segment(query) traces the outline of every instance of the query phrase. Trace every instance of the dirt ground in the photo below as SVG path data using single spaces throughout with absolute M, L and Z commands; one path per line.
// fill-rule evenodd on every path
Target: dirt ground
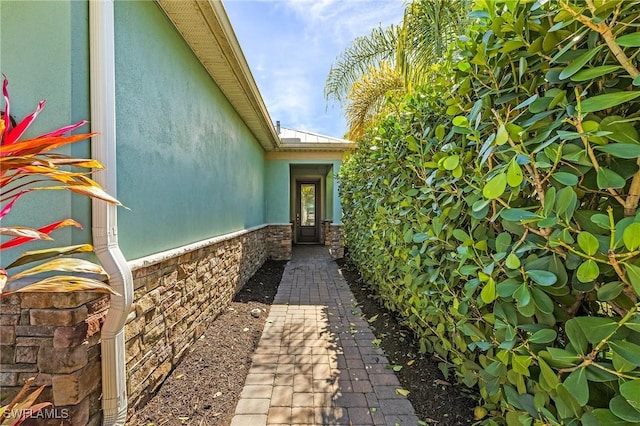
M 268 261 L 250 280 L 234 299 L 228 309 L 217 318 L 147 404 L 130 419 L 129 424 L 134 425 L 157 426 L 164 425 L 229 426 L 249 369 L 252 354 L 260 338 L 269 309 L 277 290 L 286 262 Z M 391 314 L 379 306 L 375 300 L 369 296 L 369 292 L 356 270 L 348 261 L 342 260 L 339 265 L 367 319 L 377 318 L 369 322 L 382 347 L 393 365 L 403 366 L 396 373 L 403 387 L 411 392 L 407 395 L 423 424 L 452 426 L 472 424 L 474 402 L 467 393 L 446 381 L 437 367 L 437 362 L 427 355 L 419 354 L 411 333 L 400 325 Z M 257 318 L 250 314 L 256 308 L 262 312 Z
M 259 341 L 268 313 L 269 308 L 274 298 L 287 261 L 267 261 L 256 273 L 236 296 L 228 308 L 214 321 L 212 325 L 197 342 L 148 403 L 129 420 L 128 424 L 133 425 L 157 426 L 164 425 L 222 426 L 229 425 L 251 364 L 251 356 Z M 254 309 L 261 309 L 261 314 L 256 318 L 250 313 Z

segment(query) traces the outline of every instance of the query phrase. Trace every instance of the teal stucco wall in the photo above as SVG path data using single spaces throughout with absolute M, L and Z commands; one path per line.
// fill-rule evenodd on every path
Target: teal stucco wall
M 289 223 L 291 219 L 291 191 L 290 166 L 317 165 L 327 165 L 331 167 L 325 177 L 325 206 L 326 218 L 337 224 L 341 223 L 342 211 L 338 191 L 338 183 L 336 179 L 342 163 L 340 160 L 267 160 L 265 179 L 266 190 L 265 195 L 266 223 Z
M 118 218 L 120 246 L 127 259 L 133 259 L 227 233 L 263 224 L 265 216 L 264 189 L 265 161 L 263 149 L 163 13 L 154 2 L 115 1 L 118 197 L 131 211 L 120 210 Z
M 268 223 L 276 223 L 285 224 L 290 222 L 290 180 L 289 161 L 279 160 L 269 160 L 266 165 L 265 172 L 265 221 Z
M 47 101 L 45 108 L 37 118 L 23 138 L 32 137 L 84 119 L 89 119 L 90 114 L 89 81 L 89 60 L 88 3 L 73 1 L 0 1 L 0 71 L 8 77 L 11 100 L 11 114 L 19 121 L 34 110 L 41 98 Z M 83 225 L 84 230 L 66 228 L 53 232 L 54 242 L 35 242 L 2 253 L 2 264 L 8 264 L 23 250 L 90 242 L 91 223 L 90 201 L 83 197 L 60 191 L 40 191 L 25 195 L 16 204 L 13 210 L 3 220 L 3 226 L 14 226 L 19 225 L 37 228 L 58 220 L 72 217 Z M 57 150 L 61 153 L 86 158 L 90 156 L 90 145 L 88 140 Z M 80 131 L 89 132 L 90 128 L 86 126 Z M 5 101 L 0 100 L 3 111 Z

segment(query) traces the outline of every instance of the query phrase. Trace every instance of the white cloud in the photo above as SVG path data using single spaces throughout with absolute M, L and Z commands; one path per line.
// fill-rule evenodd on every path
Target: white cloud
M 342 137 L 344 133 L 344 117 L 339 109 L 328 107 L 324 98 L 324 84 L 332 63 L 351 43 L 355 37 L 368 34 L 375 26 L 401 22 L 405 0 L 226 0 L 225 4 L 242 47 L 272 119 L 281 121 L 282 126 Z

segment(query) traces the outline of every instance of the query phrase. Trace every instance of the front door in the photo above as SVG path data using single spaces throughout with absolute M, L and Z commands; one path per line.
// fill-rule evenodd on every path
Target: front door
M 319 227 L 320 221 L 319 202 L 319 181 L 313 181 L 309 182 L 297 182 L 297 199 L 296 208 L 297 242 L 304 243 L 315 243 L 319 242 Z

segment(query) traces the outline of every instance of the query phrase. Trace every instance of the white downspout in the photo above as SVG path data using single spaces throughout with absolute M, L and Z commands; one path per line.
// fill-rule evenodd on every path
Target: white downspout
M 125 425 L 127 414 L 127 395 L 124 326 L 133 300 L 133 280 L 131 271 L 118 245 L 117 230 L 117 207 L 94 199 L 92 203 L 92 229 L 94 249 L 102 265 L 110 276 L 110 284 L 120 296 L 112 296 L 109 310 L 101 332 L 103 425 Z M 116 144 L 114 6 L 113 0 L 89 0 L 90 48 L 91 122 L 92 131 L 99 134 L 92 138 L 92 156 L 104 165 L 105 171 L 95 173 L 95 180 L 110 194 L 117 197 L 116 162 Z

